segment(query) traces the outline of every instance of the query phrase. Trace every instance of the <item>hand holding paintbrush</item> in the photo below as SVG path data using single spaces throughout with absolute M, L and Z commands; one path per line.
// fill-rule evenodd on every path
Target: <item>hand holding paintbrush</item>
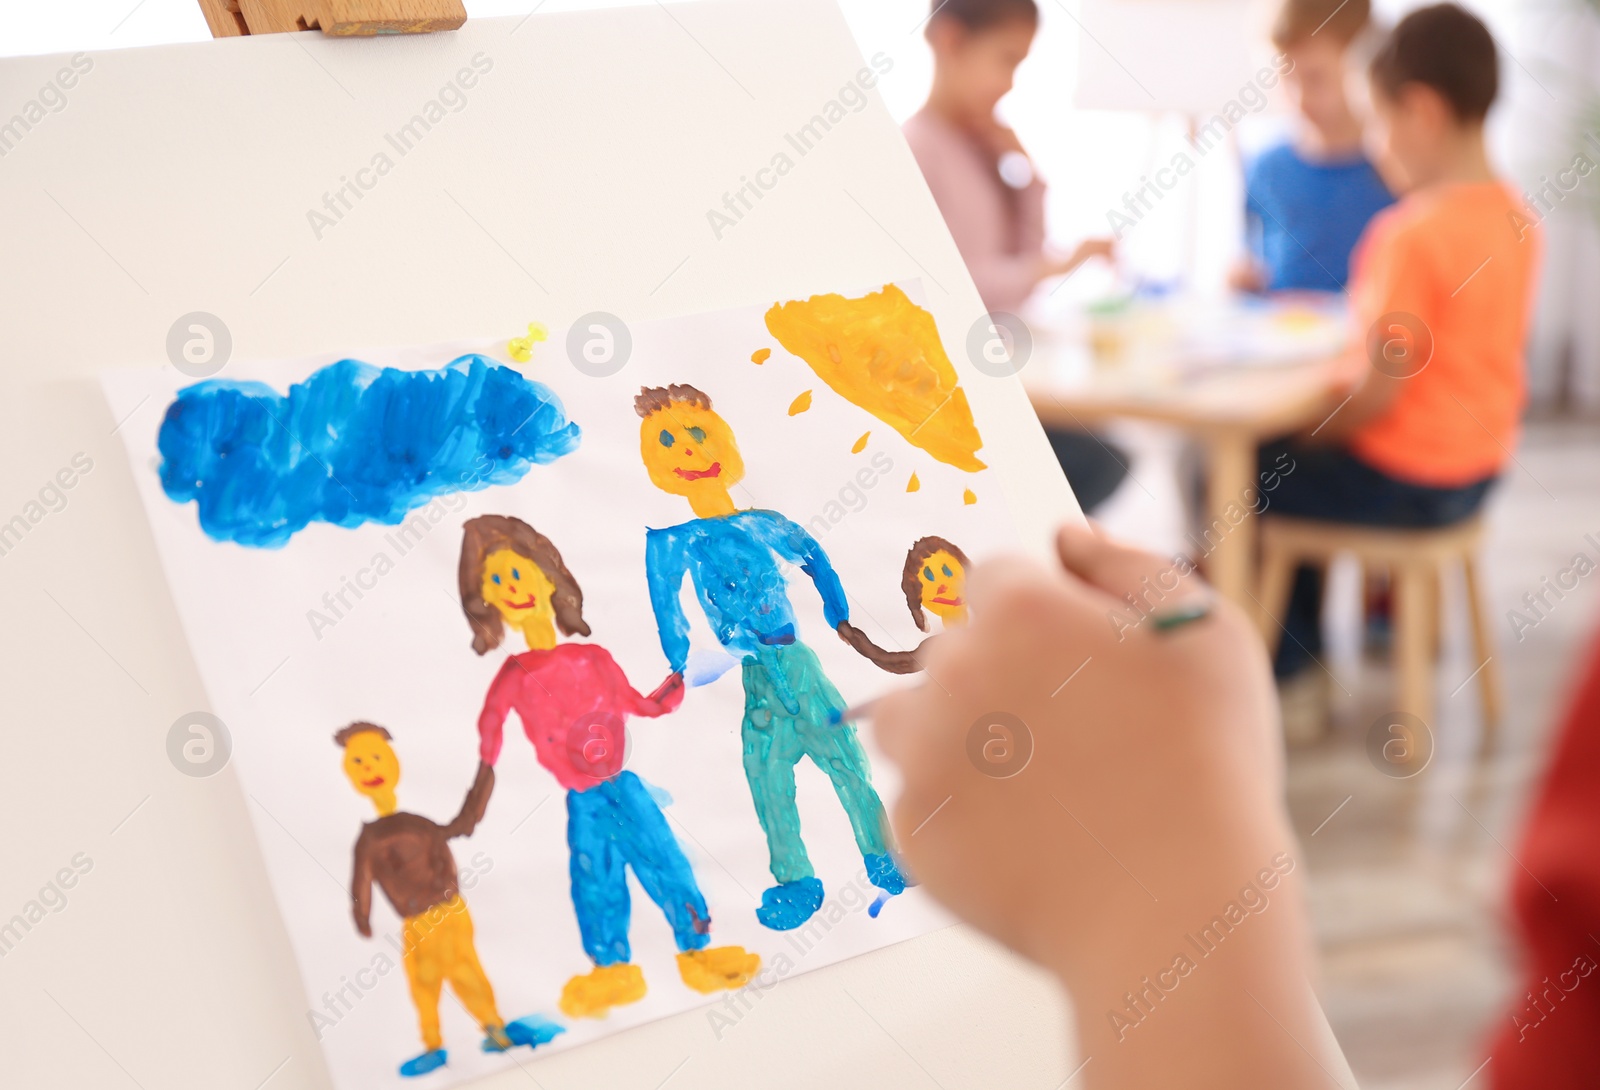
M 926 668 L 939 682 L 883 696 L 871 707 L 878 743 L 904 774 L 905 789 L 893 810 L 893 823 L 912 874 L 957 914 L 1054 972 L 1075 997 L 1080 1048 L 1093 1056 L 1097 1087 L 1208 1085 L 1297 1087 L 1320 1084 L 1319 1063 L 1338 1068 L 1340 1060 L 1303 1051 L 1321 1039 L 1322 1015 L 1308 989 L 1310 935 L 1294 869 L 1295 843 L 1282 803 L 1282 758 L 1268 663 L 1255 630 L 1238 609 L 1212 598 L 1197 576 L 1184 573 L 1149 618 L 1135 614 L 1127 596 L 1151 585 L 1172 586 L 1172 563 L 1103 540 L 1090 530 L 1070 527 L 1059 534 L 1059 568 L 1003 559 L 973 570 L 971 625 L 943 633 L 927 652 Z M 1270 911 L 1254 917 L 1210 956 L 1191 950 L 1183 972 L 1173 966 L 1186 934 L 1207 924 L 1265 869 L 1291 873 L 1274 884 Z M 1180 988 L 1151 1015 L 1125 1002 L 1156 979 Z M 1263 1006 L 1287 1033 L 1263 1034 Z M 1118 1044 L 1137 1024 L 1138 1046 Z M 1260 1037 L 1252 1048 L 1234 1047 L 1252 1034 Z

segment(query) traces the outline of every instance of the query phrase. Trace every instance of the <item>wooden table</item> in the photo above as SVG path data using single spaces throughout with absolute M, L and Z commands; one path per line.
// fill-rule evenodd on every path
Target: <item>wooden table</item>
M 1250 490 L 1258 487 L 1256 449 L 1263 440 L 1316 425 L 1332 409 L 1336 358 L 1302 363 L 1216 368 L 1158 382 L 1126 370 L 1099 369 L 1072 379 L 1056 378 L 1051 367 L 1028 367 L 1021 373 L 1041 422 L 1052 427 L 1090 428 L 1115 419 L 1144 420 L 1168 425 L 1198 438 L 1207 449 L 1207 524 L 1222 528 L 1216 544 L 1206 556 L 1207 577 L 1219 593 L 1249 609 L 1252 595 L 1253 533 L 1249 518 L 1233 526 L 1224 515 L 1231 503 L 1248 509 Z

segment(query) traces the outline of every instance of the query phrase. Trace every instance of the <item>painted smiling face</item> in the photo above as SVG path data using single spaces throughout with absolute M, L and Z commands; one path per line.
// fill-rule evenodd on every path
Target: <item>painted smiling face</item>
M 484 563 L 481 591 L 484 601 L 495 607 L 510 627 L 523 633 L 531 648 L 554 643 L 554 611 L 552 602 L 555 585 L 537 563 L 511 549 L 503 548 L 489 554 Z
M 676 402 L 643 418 L 641 426 L 641 455 L 652 482 L 664 491 L 687 497 L 698 512 L 702 506 L 717 506 L 726 500 L 728 488 L 743 478 L 744 466 L 731 429 L 715 411 L 686 402 Z
M 967 617 L 965 590 L 966 573 L 961 562 L 947 551 L 941 549 L 928 556 L 919 572 L 922 606 L 929 612 L 941 618 L 946 625 L 958 625 L 966 623 Z
M 345 744 L 343 769 L 356 791 L 371 799 L 382 814 L 392 813 L 395 807 L 395 790 L 400 778 L 401 770 L 399 761 L 388 740 L 376 731 L 364 730 L 351 736 Z

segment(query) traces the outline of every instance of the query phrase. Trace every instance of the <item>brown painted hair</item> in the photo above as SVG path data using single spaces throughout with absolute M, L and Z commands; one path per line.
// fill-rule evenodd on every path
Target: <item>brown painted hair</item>
M 392 740 L 392 735 L 386 728 L 368 722 L 360 721 L 352 723 L 336 732 L 333 738 L 336 744 L 342 748 L 348 745 L 349 741 L 356 735 L 369 732 L 378 734 L 387 740 Z
M 907 555 L 902 577 L 902 586 L 910 611 L 920 630 L 925 631 L 929 629 L 921 598 L 920 570 L 928 558 L 942 549 L 960 562 L 964 569 L 970 568 L 970 562 L 962 550 L 944 538 L 936 536 L 925 536 L 914 543 Z
M 480 656 L 501 644 L 504 634 L 503 619 L 498 609 L 482 598 L 482 578 L 487 557 L 501 548 L 507 548 L 537 564 L 554 585 L 552 604 L 557 625 L 564 634 L 589 636 L 591 631 L 582 615 L 582 590 L 551 541 L 522 520 L 510 516 L 484 515 L 467 521 L 464 527 L 458 577 L 462 608 L 473 629 L 473 648 Z
M 1338 44 L 1347 45 L 1357 38 L 1368 25 L 1370 18 L 1370 0 L 1284 0 L 1274 20 L 1271 31 L 1271 41 L 1276 48 L 1283 50 L 1307 43 L 1314 35 L 1325 34 Z
M 708 410 L 712 408 L 711 398 L 692 385 L 682 384 L 673 384 L 666 387 L 642 387 L 634 402 L 635 411 L 642 419 L 647 418 L 654 413 L 668 408 L 675 403 L 684 403 Z
M 1496 43 L 1482 21 L 1455 4 L 1446 3 L 1413 10 L 1394 28 L 1371 62 L 1370 73 L 1373 84 L 1389 99 L 1397 99 L 1403 87 L 1414 83 L 1430 87 L 1444 98 L 1462 124 L 1482 123 L 1499 92 L 1499 70 Z

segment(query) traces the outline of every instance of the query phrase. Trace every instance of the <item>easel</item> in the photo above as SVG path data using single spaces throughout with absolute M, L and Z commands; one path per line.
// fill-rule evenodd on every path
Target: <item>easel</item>
M 214 38 L 320 29 L 326 36 L 372 36 L 384 34 L 412 34 L 457 29 L 467 20 L 461 0 L 198 0 Z

